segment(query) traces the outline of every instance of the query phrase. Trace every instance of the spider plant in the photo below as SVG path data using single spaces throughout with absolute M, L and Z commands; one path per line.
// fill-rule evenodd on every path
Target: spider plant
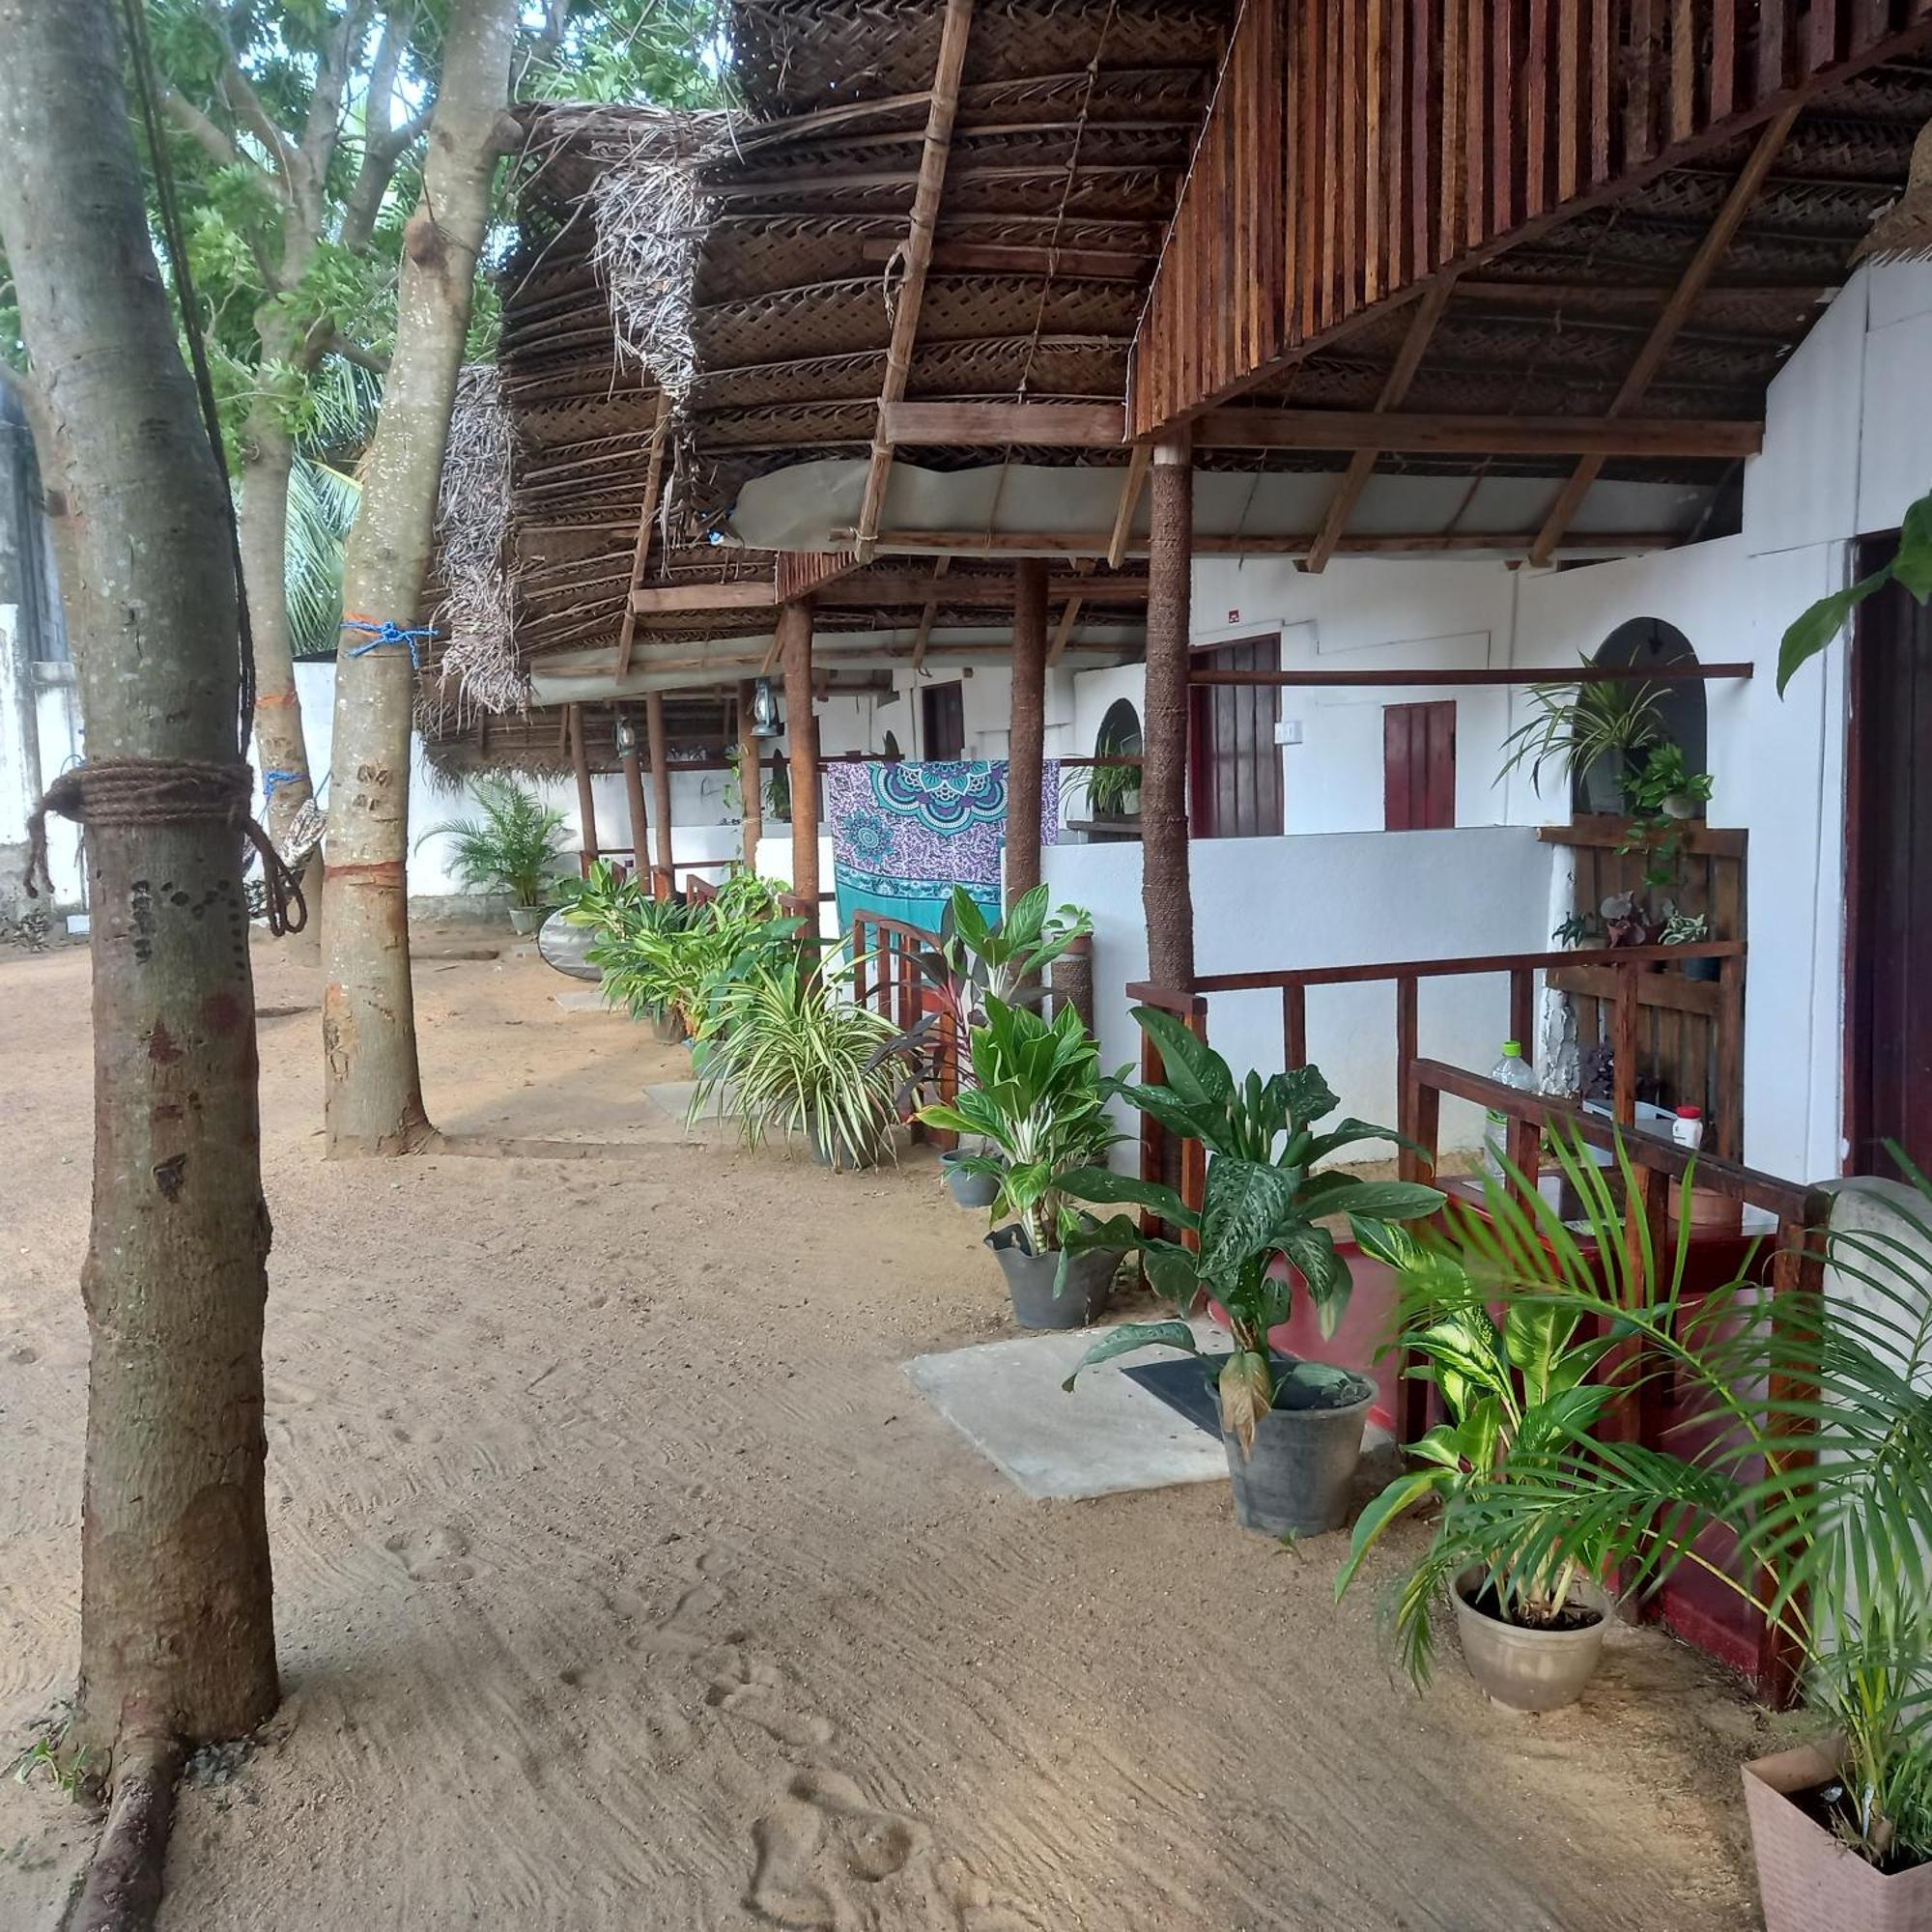
M 715 1043 L 699 1073 L 689 1118 L 696 1120 L 707 1107 L 735 1109 L 746 1144 L 755 1149 L 769 1131 L 806 1132 L 835 1167 L 873 1165 L 887 1145 L 893 1115 L 893 1069 L 875 1059 L 875 1050 L 892 1032 L 890 1022 L 848 997 L 849 971 L 824 960 L 808 963 L 794 947 L 761 953 L 714 995 Z
M 1661 741 L 1662 690 L 1654 684 L 1624 679 L 1564 683 L 1559 679 L 1526 688 L 1534 714 L 1506 736 L 1497 782 L 1526 763 L 1532 782 L 1540 790 L 1545 769 L 1559 765 L 1574 782 L 1601 760 L 1613 760 L 1621 777 L 1630 761 Z
M 519 908 L 536 908 L 548 903 L 564 851 L 564 815 L 505 776 L 489 776 L 475 780 L 471 789 L 483 815 L 478 819 L 446 822 L 428 829 L 415 842 L 418 851 L 428 839 L 443 836 L 452 839 L 451 866 L 469 890 L 506 892 Z
M 1897 1235 L 1833 1231 L 1822 1242 L 1827 1287 L 1767 1292 L 1748 1276 L 1692 1296 L 1645 1237 L 1626 1264 L 1622 1215 L 1603 1169 L 1560 1144 L 1556 1154 L 1584 1203 L 1595 1257 L 1553 1215 L 1495 1190 L 1490 1228 L 1464 1227 L 1472 1265 L 1415 1278 L 1412 1310 L 1441 1319 L 1500 1307 L 1504 1319 L 1591 1321 L 1619 1337 L 1617 1391 L 1634 1393 L 1654 1378 L 1717 1422 L 1706 1446 L 1688 1458 L 1634 1442 L 1593 1441 L 1573 1415 L 1555 1439 L 1514 1447 L 1505 1479 L 1471 1488 L 1456 1531 L 1535 1577 L 1580 1552 L 1653 1586 L 1681 1563 L 1699 1567 L 1758 1611 L 1800 1657 L 1805 1699 L 1833 1735 L 1844 1790 L 1838 1832 L 1870 1863 L 1895 1869 L 1932 1856 L 1932 1186 L 1894 1150 L 1917 1197 Z M 1698 1544 L 1712 1526 L 1731 1532 L 1737 1556 L 1719 1565 Z
M 1001 1187 L 992 1208 L 993 1219 L 1016 1218 L 1023 1227 L 1030 1253 L 1037 1256 L 1060 1250 L 1069 1224 L 1084 1219 L 1064 1200 L 1066 1176 L 1091 1170 L 1121 1138 L 1107 1116 L 1096 1047 L 1070 1006 L 1050 1022 L 1035 1012 L 988 995 L 984 1020 L 970 1033 L 972 1082 L 951 1103 L 935 1102 L 919 1110 L 922 1122 L 965 1136 L 998 1152 L 962 1153 L 955 1163 L 962 1171 L 997 1177 Z

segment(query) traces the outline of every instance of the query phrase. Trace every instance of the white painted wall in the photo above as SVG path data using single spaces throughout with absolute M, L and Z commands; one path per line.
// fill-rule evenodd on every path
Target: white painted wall
M 1552 853 L 1528 828 L 1476 828 L 1442 832 L 1291 836 L 1279 838 L 1200 840 L 1191 846 L 1198 970 L 1203 974 L 1352 964 L 1534 950 L 1543 944 Z M 1110 1070 L 1139 1058 L 1139 1037 L 1122 989 L 1146 976 L 1147 954 L 1138 843 L 1058 846 L 1042 854 L 1042 874 L 1056 900 L 1077 903 L 1094 914 L 1095 1008 L 1104 1064 Z M 1309 995 L 1309 1051 L 1350 1114 L 1390 1125 L 1396 1117 L 1393 986 L 1314 988 Z M 1419 1040 L 1422 1052 L 1485 1071 L 1497 1060 L 1509 1022 L 1507 980 L 1499 977 L 1423 983 L 1419 999 Z M 1213 995 L 1208 1013 L 1208 1039 L 1239 1076 L 1252 1066 L 1268 1074 L 1284 1065 L 1280 995 L 1264 992 Z M 1454 1149 L 1480 1144 L 1480 1117 L 1453 1102 L 1443 1109 L 1443 1146 Z

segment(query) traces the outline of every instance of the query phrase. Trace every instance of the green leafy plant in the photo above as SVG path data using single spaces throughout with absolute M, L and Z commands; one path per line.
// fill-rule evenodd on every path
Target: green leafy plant
M 1534 1630 L 1559 1626 L 1580 1576 L 1601 1581 L 1606 1565 L 1604 1536 L 1581 1534 L 1555 1550 L 1537 1550 L 1533 1564 L 1518 1562 L 1509 1537 L 1496 1535 L 1495 1490 L 1511 1481 L 1516 1462 L 1588 1435 L 1615 1391 L 1588 1378 L 1615 1344 L 1585 1329 L 1579 1313 L 1537 1305 L 1513 1305 L 1499 1321 L 1481 1301 L 1484 1256 L 1457 1240 L 1433 1240 L 1391 1228 L 1378 1244 L 1378 1257 L 1395 1265 L 1401 1286 L 1403 1321 L 1400 1343 L 1413 1364 L 1408 1373 L 1437 1386 L 1449 1418 L 1407 1448 L 1416 1467 L 1392 1481 L 1360 1517 L 1335 1590 L 1339 1600 L 1353 1582 L 1367 1554 L 1395 1521 L 1423 1506 L 1437 1506 L 1427 1548 L 1401 1578 L 1391 1600 L 1393 1631 L 1400 1658 L 1418 1688 L 1427 1688 L 1434 1660 L 1433 1607 L 1466 1570 L 1480 1570 L 1506 1622 Z M 1555 1212 L 1537 1197 L 1537 1218 L 1562 1235 L 1557 1252 L 1568 1255 L 1576 1245 Z
M 747 1146 L 757 1147 L 770 1130 L 809 1133 L 837 1166 L 872 1164 L 889 1143 L 888 1130 L 895 1117 L 892 1071 L 875 1054 L 892 1030 L 889 1021 L 849 998 L 849 970 L 836 971 L 829 960 L 807 963 L 795 948 L 761 952 L 713 995 L 714 1045 L 702 1065 L 690 1114 L 694 1120 L 708 1107 L 735 1109 Z
M 1932 600 L 1932 493 L 1915 501 L 1903 515 L 1898 552 L 1887 564 L 1852 585 L 1817 600 L 1787 627 L 1781 640 L 1776 686 L 1780 697 L 1799 668 L 1833 643 L 1859 606 L 1894 581 L 1908 590 L 1921 606 Z
M 562 878 L 557 885 L 556 897 L 567 923 L 610 937 L 627 931 L 649 918 L 646 908 L 658 904 L 637 875 L 625 873 L 613 861 L 594 860 L 581 879 Z
M 1714 781 L 1708 773 L 1692 773 L 1679 746 L 1667 742 L 1652 747 L 1640 771 L 1625 784 L 1625 793 L 1633 816 L 1630 828 L 1616 849 L 1621 853 L 1642 851 L 1648 854 L 1643 885 L 1652 890 L 1675 885 L 1682 877 L 1682 860 L 1690 822 L 1711 799 Z
M 996 1176 L 1002 1186 L 992 1209 L 993 1219 L 1017 1218 L 1033 1254 L 1050 1253 L 1090 1218 L 1069 1208 L 1064 1196 L 1068 1175 L 1091 1170 L 1121 1138 L 1106 1111 L 1097 1048 L 1069 1006 L 1049 1022 L 1036 1012 L 988 995 L 983 1021 L 969 1034 L 972 1081 L 951 1103 L 935 1102 L 919 1110 L 922 1122 L 973 1139 L 997 1152 L 962 1153 L 956 1164 L 966 1172 Z
M 1467 1230 L 1477 1264 L 1430 1281 L 1427 1301 L 1436 1320 L 1499 1308 L 1503 1318 L 1595 1323 L 1626 1344 L 1613 1383 L 1632 1398 L 1653 1379 L 1710 1419 L 1704 1446 L 1690 1456 L 1583 1435 L 1581 1418 L 1568 1418 L 1558 1439 L 1514 1445 L 1507 1479 L 1485 1486 L 1463 1517 L 1469 1532 L 1521 1575 L 1542 1576 L 1576 1552 L 1651 1587 L 1683 1563 L 1700 1568 L 1762 1614 L 1801 1657 L 1806 1703 L 1836 1745 L 1844 1791 L 1836 1828 L 1861 1856 L 1885 1868 L 1932 1860 L 1932 1186 L 1894 1150 L 1917 1193 L 1900 1234 L 1832 1232 L 1821 1250 L 1834 1280 L 1827 1290 L 1786 1288 L 1768 1303 L 1755 1271 L 1693 1295 L 1684 1293 L 1681 1264 L 1655 1256 L 1646 1236 L 1626 1263 L 1622 1212 L 1603 1169 L 1559 1148 L 1598 1258 L 1587 1264 L 1576 1236 L 1549 1213 L 1495 1192 L 1490 1230 Z M 1731 1532 L 1737 1554 L 1727 1565 L 1708 1557 L 1697 1539 L 1714 1526 Z
M 564 815 L 505 776 L 488 776 L 475 781 L 472 787 L 481 819 L 446 822 L 429 829 L 416 840 L 416 849 L 435 837 L 452 838 L 451 867 L 469 890 L 506 892 L 520 908 L 544 906 L 554 890 L 565 848 L 562 834 Z
M 1091 811 L 1096 819 L 1121 818 L 1127 815 L 1127 802 L 1138 794 L 1142 781 L 1141 766 L 1137 762 L 1129 764 L 1100 764 L 1076 769 L 1071 775 L 1071 782 L 1085 792 Z
M 1097 1246 L 1140 1254 L 1149 1282 L 1178 1312 L 1173 1321 L 1123 1324 L 1094 1345 L 1065 1384 L 1070 1388 L 1080 1369 L 1141 1347 L 1165 1346 L 1200 1353 L 1184 1316 L 1203 1291 L 1228 1315 L 1235 1349 L 1218 1365 L 1222 1426 L 1249 1450 L 1260 1418 L 1275 1405 L 1281 1367 L 1268 1350 L 1268 1332 L 1288 1321 L 1295 1278 L 1305 1286 L 1325 1333 L 1332 1333 L 1348 1304 L 1351 1277 L 1324 1219 L 1345 1215 L 1361 1239 L 1388 1221 L 1406 1221 L 1435 1213 L 1446 1198 L 1434 1188 L 1405 1181 L 1374 1181 L 1337 1169 L 1316 1173 L 1316 1163 L 1360 1142 L 1400 1140 L 1392 1131 L 1350 1117 L 1323 1134 L 1316 1126 L 1340 1104 L 1315 1066 L 1296 1067 L 1264 1080 L 1253 1071 L 1238 1085 L 1225 1061 L 1171 1014 L 1143 1006 L 1133 1015 L 1161 1052 L 1167 1082 L 1156 1087 L 1117 1082 L 1117 1092 L 1173 1133 L 1201 1142 L 1210 1155 L 1202 1208 L 1195 1211 L 1170 1187 L 1094 1168 L 1065 1176 L 1061 1189 L 1077 1200 L 1140 1207 L 1199 1238 L 1199 1251 L 1143 1231 L 1123 1214 L 1067 1236 L 1068 1253 Z
M 1705 943 L 1709 937 L 1708 916 L 1701 913 L 1685 913 L 1672 909 L 1666 917 L 1659 936 L 1659 943 L 1665 945 L 1693 945 Z
M 675 899 L 657 900 L 641 895 L 630 907 L 625 923 L 590 949 L 586 958 L 603 970 L 606 999 L 628 1006 L 634 1015 L 677 1014 L 690 1037 L 702 1042 L 714 1041 L 726 1021 L 715 1009 L 722 991 L 771 954 L 793 951 L 802 921 L 775 918 L 777 887 L 742 873 L 729 880 L 715 897 L 694 907 Z
M 1634 758 L 1660 742 L 1662 689 L 1654 684 L 1625 678 L 1566 684 L 1559 680 L 1529 686 L 1526 693 L 1535 714 L 1507 735 L 1497 782 L 1526 763 L 1532 782 L 1540 788 L 1545 769 L 1558 764 L 1574 782 L 1602 759 L 1615 759 L 1620 771 Z
M 943 919 L 938 951 L 949 980 L 965 990 L 964 1009 L 971 1020 L 995 999 L 1010 1006 L 1021 999 L 1030 982 L 1035 981 L 1078 940 L 1092 934 L 1092 917 L 1086 910 L 1069 904 L 1051 909 L 1048 892 L 1044 885 L 1034 887 L 1010 907 L 996 924 L 962 887 L 955 887 Z
M 1553 943 L 1569 947 L 1581 948 L 1594 944 L 1602 937 L 1602 922 L 1596 915 L 1585 913 L 1567 916 L 1553 930 L 1551 936 Z

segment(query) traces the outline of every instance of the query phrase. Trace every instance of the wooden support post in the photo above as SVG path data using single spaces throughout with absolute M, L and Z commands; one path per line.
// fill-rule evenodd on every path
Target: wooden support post
M 740 680 L 736 689 L 738 765 L 741 793 L 744 863 L 748 871 L 755 873 L 757 846 L 762 835 L 762 811 L 763 773 L 759 740 L 753 732 L 754 697 L 754 686 L 752 680 Z
M 600 857 L 596 824 L 593 788 L 589 767 L 582 706 L 571 704 L 568 708 L 567 722 L 577 784 L 582 832 L 581 844 L 582 862 L 586 865 Z
M 1156 445 L 1152 466 L 1142 765 L 1143 898 L 1149 944 L 1149 980 L 1175 991 L 1192 991 L 1195 968 L 1186 795 L 1190 709 L 1188 689 L 1193 501 L 1191 446 L 1184 432 Z
M 1406 1108 L 1409 1073 L 1418 1056 L 1418 1023 L 1419 980 L 1416 975 L 1401 975 L 1396 981 L 1396 1052 L 1399 1111 L 1397 1125 L 1402 1133 L 1412 1135 L 1413 1130 L 1401 1109 Z
M 1636 1103 L 1639 1007 L 1635 966 L 1622 965 L 1616 968 L 1616 992 L 1613 1013 L 1612 1043 L 1613 1068 L 1613 1112 L 1616 1122 L 1627 1126 L 1634 1123 Z
M 815 919 L 819 890 L 818 842 L 820 809 L 816 726 L 812 701 L 811 669 L 813 621 L 810 604 L 799 601 L 783 605 L 779 617 L 779 648 L 783 676 L 790 770 L 792 842 L 792 895 L 811 905 Z
M 666 895 L 675 895 L 671 785 L 663 694 L 652 691 L 646 697 L 646 722 L 655 818 L 654 835 L 655 848 L 654 865 L 666 877 Z
M 647 885 L 649 881 L 648 824 L 641 776 L 640 757 L 633 735 L 629 748 L 620 753 L 633 850 L 633 874 L 639 882 Z
M 1044 683 L 1046 645 L 1046 566 L 1042 559 L 1029 557 L 1018 560 L 1015 581 L 1010 694 L 1006 849 L 1006 902 L 1009 908 L 1040 880 L 1042 766 L 1044 738 Z
M 1283 987 L 1284 1068 L 1291 1069 L 1307 1065 L 1308 1056 L 1306 987 L 1297 982 Z
M 1512 970 L 1510 977 L 1510 1014 L 1511 1036 L 1521 1047 L 1526 1065 L 1535 1066 L 1532 1036 L 1535 1030 L 1534 969 L 1523 967 Z

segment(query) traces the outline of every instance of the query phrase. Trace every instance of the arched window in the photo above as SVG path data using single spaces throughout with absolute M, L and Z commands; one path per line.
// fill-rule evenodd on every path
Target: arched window
M 1696 652 L 1683 634 L 1667 623 L 1654 618 L 1636 618 L 1616 627 L 1595 653 L 1595 664 L 1646 670 L 1697 663 Z M 1655 700 L 1653 715 L 1659 735 L 1678 746 L 1691 773 L 1706 770 L 1707 743 L 1706 691 L 1701 681 L 1687 678 L 1651 686 Z M 1582 812 L 1618 813 L 1625 810 L 1622 784 L 1627 774 L 1642 763 L 1606 754 L 1575 776 L 1573 804 Z M 1644 689 L 1640 678 L 1607 687 L 1625 698 L 1634 698 Z
M 1136 766 L 1095 766 L 1091 772 L 1090 792 L 1094 819 L 1122 818 L 1133 815 L 1128 807 L 1137 804 L 1141 774 Z M 1116 700 L 1105 713 L 1095 740 L 1094 754 L 1094 758 L 1140 756 L 1144 748 L 1140 717 L 1132 702 L 1124 698 Z

